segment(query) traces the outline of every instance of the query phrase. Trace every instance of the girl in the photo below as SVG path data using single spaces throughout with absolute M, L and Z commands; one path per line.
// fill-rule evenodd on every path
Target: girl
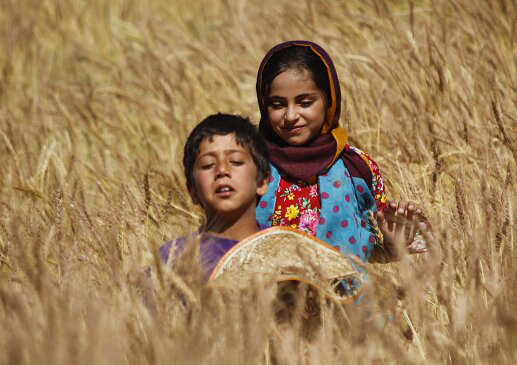
M 364 152 L 347 144 L 347 132 L 339 126 L 341 99 L 339 81 L 333 64 L 327 53 L 316 44 L 306 41 L 292 41 L 277 45 L 267 53 L 259 68 L 257 82 L 257 93 L 261 116 L 259 128 L 269 150 L 272 173 L 269 182 L 267 194 L 262 197 L 257 207 L 257 218 L 260 224 L 271 226 L 282 225 L 300 229 L 328 243 L 345 254 L 354 254 L 364 262 L 374 259 L 393 259 L 396 255 L 396 247 L 410 247 L 415 253 L 425 250 L 420 239 L 415 240 L 416 227 L 424 228 L 425 224 L 421 223 L 422 212 L 411 202 L 387 202 L 379 166 Z

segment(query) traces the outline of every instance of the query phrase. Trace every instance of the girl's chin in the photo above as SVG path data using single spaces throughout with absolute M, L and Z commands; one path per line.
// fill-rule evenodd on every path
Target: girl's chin
M 295 137 L 287 138 L 283 138 L 284 142 L 292 146 L 301 146 L 306 144 L 309 142 L 309 138 L 297 136 Z

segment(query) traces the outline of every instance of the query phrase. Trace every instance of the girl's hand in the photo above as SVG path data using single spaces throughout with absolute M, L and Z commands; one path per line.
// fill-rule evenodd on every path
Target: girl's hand
M 416 233 L 421 229 L 426 227 L 426 220 L 422 213 L 422 210 L 412 202 L 400 201 L 391 201 L 386 209 L 378 213 L 377 216 L 379 227 L 384 237 L 384 245 L 385 253 L 391 258 L 399 258 L 414 242 Z

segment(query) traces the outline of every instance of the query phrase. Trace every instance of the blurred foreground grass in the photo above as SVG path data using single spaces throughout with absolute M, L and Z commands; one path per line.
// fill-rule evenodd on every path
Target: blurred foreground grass
M 218 2 L 163 1 L 49 1 L 3 0 L 0 9 L 0 266 L 0 363 L 47 363 L 268 363 L 273 352 L 277 363 L 357 363 L 513 363 L 517 357 L 517 250 L 515 246 L 517 127 L 517 4 L 512 0 L 487 1 L 258 1 L 230 0 Z M 245 295 L 201 288 L 196 270 L 173 273 L 156 267 L 156 248 L 166 240 L 187 232 L 200 223 L 200 210 L 192 206 L 185 191 L 180 162 L 186 134 L 206 115 L 220 111 L 248 115 L 258 122 L 255 90 L 256 70 L 265 52 L 276 43 L 292 39 L 309 39 L 322 45 L 331 54 L 338 70 L 344 96 L 343 126 L 349 130 L 351 143 L 368 151 L 382 166 L 390 198 L 412 198 L 424 207 L 433 223 L 438 243 L 429 256 L 408 258 L 397 264 L 372 266 L 371 302 L 377 317 L 352 313 L 346 326 L 330 312 L 311 346 L 298 346 L 297 331 L 283 333 L 272 320 L 270 293 L 258 282 Z M 145 263 L 155 266 L 156 314 L 150 314 L 144 307 L 132 274 Z M 177 299 L 186 295 L 194 304 L 187 308 Z M 383 321 L 391 313 L 394 321 Z

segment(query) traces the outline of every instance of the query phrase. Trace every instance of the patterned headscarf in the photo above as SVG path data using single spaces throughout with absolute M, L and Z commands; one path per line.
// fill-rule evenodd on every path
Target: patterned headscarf
M 259 68 L 256 87 L 261 117 L 259 129 L 266 142 L 269 152 L 271 162 L 282 172 L 295 179 L 304 180 L 320 174 L 327 170 L 340 155 L 347 142 L 347 132 L 339 126 L 339 120 L 341 108 L 341 95 L 338 77 L 332 61 L 326 51 L 316 44 L 309 41 L 289 41 L 273 47 L 265 56 Z M 292 46 L 299 46 L 308 47 L 321 58 L 327 68 L 330 87 L 330 99 L 321 135 L 309 143 L 302 146 L 292 146 L 284 142 L 273 130 L 268 119 L 267 102 L 262 96 L 262 77 L 264 68 L 272 55 L 280 50 Z

